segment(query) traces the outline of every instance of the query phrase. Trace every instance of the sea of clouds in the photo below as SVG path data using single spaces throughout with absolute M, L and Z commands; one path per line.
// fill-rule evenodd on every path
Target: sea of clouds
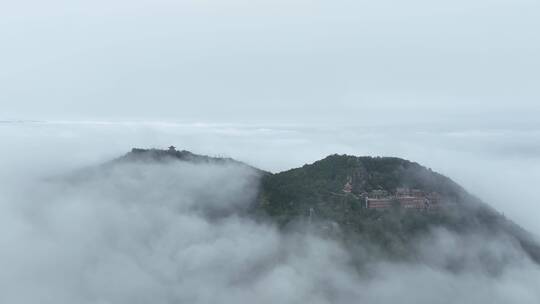
M 173 163 L 125 163 L 106 168 L 95 166 L 127 152 L 131 147 L 165 147 L 170 144 L 196 152 L 231 156 L 271 171 L 277 171 L 315 160 L 327 154 L 338 153 L 403 156 L 427 165 L 456 179 L 484 199 L 515 197 L 513 208 L 529 208 L 529 215 L 520 220 L 521 212 L 512 213 L 495 202 L 495 206 L 534 233 L 540 231 L 533 225 L 534 197 L 525 188 L 540 180 L 533 169 L 538 163 L 526 142 L 539 133 L 501 135 L 501 131 L 453 132 L 445 130 L 422 134 L 414 130 L 329 129 L 300 126 L 251 126 L 149 123 L 63 122 L 21 122 L 1 124 L 0 133 L 4 144 L 1 152 L 0 195 L 0 303 L 358 303 L 472 303 L 539 303 L 540 268 L 534 264 L 511 242 L 502 238 L 486 238 L 481 235 L 459 236 L 443 230 L 435 231 L 418 245 L 426 263 L 396 263 L 373 258 L 371 263 L 360 271 L 353 267 L 354 253 L 335 241 L 305 230 L 282 232 L 270 223 L 256 221 L 242 214 L 257 194 L 257 173 L 245 167 L 232 165 Z M 501 272 L 494 275 L 475 268 L 474 262 L 487 255 L 509 261 Z M 464 258 L 471 266 L 466 271 L 452 272 L 442 267 L 450 260 Z M 508 147 L 523 147 L 509 156 Z M 490 188 L 504 180 L 506 187 Z M 508 144 L 500 147 L 502 135 Z

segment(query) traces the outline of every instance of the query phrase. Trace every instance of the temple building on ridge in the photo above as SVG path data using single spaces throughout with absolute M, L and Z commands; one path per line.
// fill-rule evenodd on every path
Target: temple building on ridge
M 427 193 L 418 189 L 398 188 L 394 195 L 390 195 L 386 190 L 375 190 L 365 195 L 365 208 L 372 209 L 387 209 L 394 206 L 409 209 L 423 210 L 428 209 L 435 209 L 439 207 L 440 195 L 436 193 Z
M 349 177 L 346 184 L 345 184 L 343 189 L 342 191 L 346 193 L 352 193 L 353 188 L 352 183 L 352 179 L 353 178 Z

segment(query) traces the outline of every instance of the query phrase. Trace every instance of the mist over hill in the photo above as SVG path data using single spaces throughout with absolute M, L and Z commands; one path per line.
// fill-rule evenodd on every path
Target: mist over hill
M 352 256 L 356 263 L 363 267 L 375 251 L 380 259 L 427 263 L 431 263 L 433 257 L 424 256 L 418 244 L 429 238 L 434 242 L 433 231 L 444 230 L 461 236 L 483 238 L 503 238 L 535 262 L 540 263 L 540 247 L 533 236 L 466 191 L 450 179 L 418 164 L 404 159 L 389 157 L 360 157 L 334 154 L 308 165 L 275 174 L 261 170 L 230 158 L 202 156 L 186 151 L 177 151 L 172 146 L 169 150 L 135 149 L 114 162 L 169 162 L 180 161 L 198 164 L 231 165 L 253 171 L 252 189 L 256 189 L 257 197 L 249 203 L 248 212 L 252 218 L 268 220 L 285 231 L 309 230 L 341 242 L 350 250 L 355 250 L 360 246 L 369 251 Z M 466 271 L 469 266 L 497 275 L 512 259 L 510 255 L 485 248 L 473 263 L 469 256 L 441 261 L 439 266 L 452 271 Z M 415 206 L 415 205 L 400 206 L 398 197 L 392 195 L 399 189 L 413 189 L 420 193 L 429 193 L 437 196 L 437 204 Z M 371 193 L 385 193 L 391 205 L 387 208 L 371 208 L 367 205 Z
M 395 158 L 373 158 L 332 155 L 313 164 L 276 174 L 260 170 L 235 160 L 204 156 L 185 151 L 149 149 L 136 149 L 126 155 L 98 166 L 93 166 L 45 179 L 27 179 L 10 187 L 0 188 L 0 240 L 4 249 L 0 252 L 0 282 L 4 288 L 0 300 L 7 303 L 254 303 L 395 303 L 397 297 L 403 303 L 465 303 L 473 299 L 477 303 L 536 303 L 540 296 L 536 283 L 540 269 L 534 258 L 534 242 L 521 230 L 448 179 L 414 163 Z M 446 208 L 409 210 L 398 206 L 380 210 L 362 207 L 361 195 L 399 185 L 438 191 Z

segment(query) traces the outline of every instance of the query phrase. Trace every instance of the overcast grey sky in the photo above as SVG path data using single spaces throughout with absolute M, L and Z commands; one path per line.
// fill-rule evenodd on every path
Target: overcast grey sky
M 540 0 L 469 0 L 443 1 L 411 0 L 346 1 L 288 0 L 240 0 L 220 1 L 182 0 L 52 1 L 20 0 L 0 2 L 0 119 L 80 119 L 206 121 L 233 122 L 338 122 L 345 123 L 374 122 L 382 115 L 396 121 L 421 122 L 445 121 L 451 124 L 487 121 L 494 125 L 535 121 L 540 105 Z

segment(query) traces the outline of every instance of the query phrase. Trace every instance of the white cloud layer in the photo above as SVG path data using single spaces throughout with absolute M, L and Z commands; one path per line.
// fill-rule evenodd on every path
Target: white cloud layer
M 47 124 L 25 123 L 3 125 L 0 130 L 8 148 L 1 151 L 2 167 L 10 170 L 0 173 L 0 271 L 1 302 L 12 303 L 239 303 L 395 303 L 397 298 L 402 303 L 538 303 L 540 272 L 511 242 L 502 238 L 488 238 L 482 234 L 460 237 L 445 231 L 434 231 L 433 236 L 419 243 L 426 264 L 406 264 L 375 261 L 360 274 L 351 267 L 352 254 L 336 242 L 305 232 L 280 233 L 273 225 L 255 222 L 233 212 L 243 209 L 254 195 L 253 173 L 234 166 L 196 165 L 187 164 L 161 165 L 140 164 L 119 166 L 109 171 L 94 171 L 77 179 L 43 179 L 48 176 L 60 176 L 83 165 L 95 164 L 127 150 L 127 145 L 135 141 L 141 146 L 176 144 L 181 147 L 211 154 L 219 151 L 274 169 L 309 160 L 331 152 L 405 154 L 435 167 L 457 172 L 466 164 L 471 176 L 461 172 L 459 179 L 468 180 L 490 171 L 492 163 L 499 163 L 508 176 L 524 171 L 512 171 L 510 164 L 524 164 L 479 146 L 466 145 L 467 149 L 451 151 L 454 142 L 440 143 L 456 136 L 443 134 L 416 137 L 414 132 L 405 134 L 401 140 L 393 141 L 395 133 L 353 132 L 347 129 L 341 130 L 344 137 L 314 131 L 309 128 L 158 124 Z M 483 256 L 510 262 L 502 273 L 493 276 L 474 266 Z M 441 266 L 463 256 L 469 264 L 468 270 L 456 273 L 447 271 Z M 467 143 L 489 140 L 490 136 L 467 132 L 456 137 Z M 468 189 L 496 183 L 496 178 L 487 176 Z M 491 191 L 504 196 L 506 189 L 499 188 Z M 469 155 L 456 161 L 450 156 Z M 507 186 L 513 191 L 519 186 L 513 183 Z M 528 206 L 520 199 L 515 206 Z M 525 198 L 528 193 L 517 193 L 518 197 Z M 432 150 L 422 152 L 431 144 Z

